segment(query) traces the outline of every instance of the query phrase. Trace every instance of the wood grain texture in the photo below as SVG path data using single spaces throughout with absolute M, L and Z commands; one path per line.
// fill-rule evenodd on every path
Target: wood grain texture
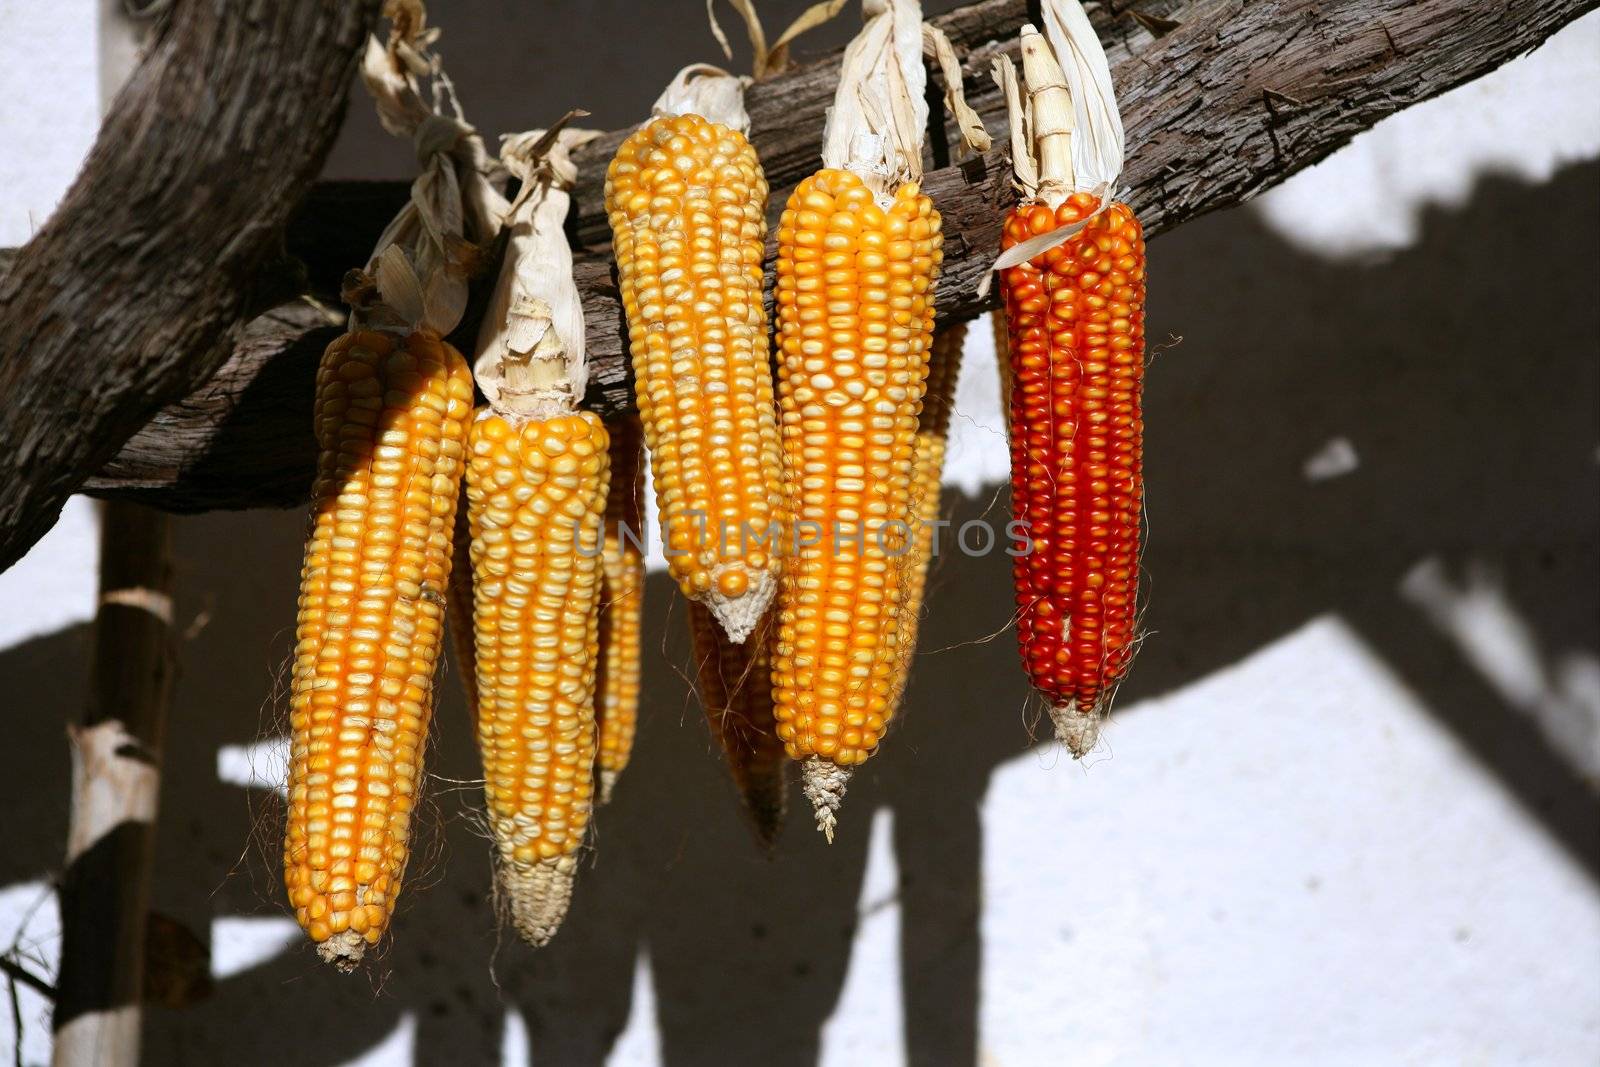
M 1562 26 L 1600 4 L 1597 0 L 1153 0 L 1138 9 L 1178 24 L 1157 38 L 1119 4 L 1117 16 L 1103 3 L 1089 6 L 1112 63 L 1128 133 L 1128 197 L 1151 236 L 1211 210 L 1240 203 L 1323 158 L 1386 116 L 1473 79 L 1535 47 Z M 129 495 L 174 510 L 285 504 L 303 498 L 310 481 L 308 410 L 313 369 L 291 336 L 236 352 L 227 379 L 213 382 L 206 402 L 171 406 L 88 483 L 89 492 L 109 496 Z M 962 52 L 968 97 L 998 141 L 982 159 L 950 162 L 953 130 L 933 131 L 926 186 L 945 218 L 946 260 L 939 291 L 941 321 L 971 318 L 988 307 L 974 291 L 997 250 L 1001 218 L 1012 203 L 1001 100 L 987 73 L 997 53 L 1011 51 L 1028 6 L 1021 0 L 983 0 L 937 19 Z M 601 199 L 603 165 L 626 131 L 615 131 L 587 150 L 575 203 L 576 273 L 584 298 L 592 366 L 589 405 L 606 414 L 631 408 L 630 375 Z M 790 188 L 815 167 L 823 117 L 838 69 L 834 54 L 750 90 L 753 137 L 774 190 L 769 214 L 776 216 Z M 326 294 L 348 267 L 365 259 L 377 231 L 406 193 L 399 183 L 338 183 L 317 187 L 289 228 L 289 250 L 303 260 L 312 289 Z M 229 401 L 268 373 L 274 383 L 268 394 L 303 389 L 304 401 L 265 405 Z M 230 413 L 226 430 L 209 421 L 223 407 Z
M 175 5 L 144 59 L 112 104 L 84 168 L 49 221 L 0 279 L 0 570 L 10 565 L 52 525 L 64 500 L 160 410 L 203 385 L 233 350 L 236 323 L 292 294 L 276 291 L 283 272 L 264 268 L 279 258 L 284 224 L 316 175 L 339 125 L 360 45 L 376 17 L 377 0 L 186 0 Z

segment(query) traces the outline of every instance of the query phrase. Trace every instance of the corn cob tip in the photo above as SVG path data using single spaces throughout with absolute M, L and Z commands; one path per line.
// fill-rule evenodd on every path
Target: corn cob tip
M 324 962 L 332 964 L 340 973 L 352 973 L 363 958 L 367 943 L 362 935 L 353 930 L 348 929 L 316 945 L 318 954 Z
M 508 900 L 512 922 L 523 939 L 535 948 L 543 947 L 556 935 L 568 911 L 573 892 L 577 862 L 576 856 L 564 855 L 523 867 L 506 866 L 502 868 L 501 883 Z
M 601 770 L 598 775 L 599 789 L 598 807 L 608 805 L 612 799 L 613 791 L 619 776 L 619 772 L 615 770 Z
M 1081 711 L 1072 704 L 1053 706 L 1050 713 L 1056 728 L 1057 739 L 1065 745 L 1075 760 L 1081 759 L 1094 748 L 1099 738 L 1101 714 L 1099 707 L 1087 713 Z
M 813 805 L 818 828 L 825 836 L 830 845 L 833 841 L 835 828 L 837 824 L 836 813 L 842 802 L 852 771 L 819 757 L 811 757 L 804 762 L 802 769 L 802 783 L 805 794 Z
M 736 644 L 743 644 L 765 613 L 777 590 L 777 583 L 771 572 L 761 571 L 741 594 L 732 597 L 722 594 L 717 584 L 725 568 L 718 568 L 713 574 L 713 588 L 704 596 L 704 601 L 730 640 Z

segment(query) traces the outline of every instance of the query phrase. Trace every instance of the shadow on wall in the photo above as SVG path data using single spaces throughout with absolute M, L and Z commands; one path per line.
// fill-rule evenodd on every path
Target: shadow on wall
M 1147 473 L 1153 529 L 1148 558 L 1151 636 L 1121 697 L 1122 709 L 1232 664 L 1318 614 L 1339 612 L 1593 876 L 1600 867 L 1594 783 L 1495 691 L 1398 590 L 1403 577 L 1425 558 L 1446 570 L 1492 565 L 1543 650 L 1600 653 L 1596 444 L 1600 166 L 1586 165 L 1537 190 L 1489 180 L 1466 212 L 1430 218 L 1423 244 L 1378 267 L 1331 266 L 1290 252 L 1243 210 L 1199 220 L 1154 245 L 1152 341 L 1183 333 L 1184 344 L 1161 355 L 1149 374 Z M 757 854 L 684 679 L 684 612 L 659 574 L 648 585 L 646 701 L 635 756 L 612 806 L 601 811 L 574 909 L 557 941 L 537 954 L 496 934 L 471 735 L 453 676 L 444 679 L 419 858 L 386 955 L 363 977 L 337 978 L 301 943 L 219 983 L 213 999 L 185 1012 L 151 1011 L 145 1047 L 148 1062 L 258 1064 L 292 1058 L 303 1067 L 342 1063 L 388 1038 L 403 1012 L 415 1014 L 418 1064 L 497 1062 L 507 1006 L 522 1013 L 538 1063 L 601 1064 L 628 1017 L 636 953 L 650 954 L 665 1062 L 812 1065 L 845 976 L 874 807 L 894 809 L 907 1047 L 914 1065 L 976 1062 L 980 948 L 980 808 L 993 767 L 1027 750 L 1029 703 L 1010 632 L 983 643 L 1011 614 L 1006 556 L 944 558 L 933 576 L 922 649 L 902 722 L 850 789 L 839 844 L 826 848 L 796 803 L 774 860 Z M 204 932 L 214 916 L 283 915 L 276 859 L 282 806 L 266 791 L 245 792 L 218 781 L 218 749 L 273 733 L 280 710 L 255 714 L 270 673 L 289 653 L 301 518 L 259 512 L 185 520 L 178 543 L 184 619 L 208 610 L 213 618 L 187 648 L 170 737 L 154 906 Z M 0 654 L 0 673 L 19 731 L 0 757 L 0 806 L 13 830 L 0 863 L 0 885 L 58 866 L 68 765 L 61 727 L 82 702 L 50 695 L 86 661 L 81 628 Z M 1308 483 L 1301 464 L 1337 436 L 1353 444 L 1360 466 L 1340 478 Z M 1217 708 L 1218 745 L 1251 728 Z M 957 522 L 982 514 L 986 502 L 958 500 Z M 1040 774 L 1083 774 L 1064 759 Z

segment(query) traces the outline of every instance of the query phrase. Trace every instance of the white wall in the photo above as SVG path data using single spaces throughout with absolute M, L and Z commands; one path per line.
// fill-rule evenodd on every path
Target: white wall
M 272 857 L 282 702 L 273 680 L 287 650 L 302 517 L 287 513 L 214 514 L 179 523 L 180 617 L 192 627 L 174 712 L 154 905 L 210 938 L 217 992 L 206 1004 L 149 1015 L 149 1063 L 280 1063 L 285 1035 L 304 1064 L 503 1063 L 948 1063 L 980 1057 L 985 1064 L 1592 1063 L 1600 1053 L 1600 844 L 1593 801 L 1600 776 L 1600 435 L 1596 337 L 1600 335 L 1600 15 L 1590 15 L 1535 54 L 1458 93 L 1402 114 L 1251 207 L 1204 218 L 1153 244 L 1151 337 L 1183 336 L 1149 371 L 1150 636 L 1099 753 L 1077 766 L 1046 742 L 1014 663 L 1004 558 L 942 560 L 904 722 L 850 792 L 841 842 L 828 850 L 797 817 L 770 863 L 754 854 L 683 680 L 682 616 L 660 574 L 652 578 L 646 706 L 635 764 L 605 812 L 568 929 L 539 955 L 496 937 L 487 905 L 487 850 L 475 828 L 472 750 L 452 681 L 439 713 L 427 850 L 388 954 L 371 977 L 339 978 L 317 965 L 282 912 Z M 63 842 L 67 724 L 79 711 L 94 580 L 93 509 L 76 500 L 51 536 L 0 581 L 0 681 L 13 731 L 0 757 L 0 939 L 48 975 L 57 941 L 48 884 Z M 94 134 L 93 3 L 0 3 L 0 243 L 17 243 L 49 212 Z M 949 472 L 958 519 L 986 512 L 1005 469 L 987 333 L 970 337 Z M 488 57 L 462 86 L 510 116 L 535 113 L 507 95 L 516 48 L 447 18 L 446 54 Z M 48 1058 L 47 1005 L 20 991 L 24 1063 Z M 358 174 L 373 136 L 360 113 L 333 167 Z M 563 82 L 546 70 L 528 96 L 565 108 Z M 0 1050 L 16 1040 L 8 1011 L 0 1010 Z

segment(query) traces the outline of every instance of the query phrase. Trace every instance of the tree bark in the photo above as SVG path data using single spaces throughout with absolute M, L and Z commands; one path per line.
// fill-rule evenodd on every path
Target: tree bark
M 258 286 L 291 211 L 314 179 L 340 122 L 359 47 L 376 16 L 377 0 L 186 1 L 176 4 L 145 58 L 111 106 L 92 153 L 58 210 L 0 280 L 0 558 L 0 570 L 12 564 L 53 523 L 64 500 L 159 410 L 207 381 L 233 348 L 233 329 L 243 316 L 291 295 L 263 293 Z
M 1128 134 L 1128 195 L 1151 237 L 1210 210 L 1238 204 L 1316 162 L 1383 118 L 1487 72 L 1533 48 L 1600 0 L 1155 0 L 1137 9 L 1177 24 L 1157 38 L 1121 4 L 1090 9 L 1113 66 Z M 281 329 L 235 351 L 226 374 L 186 401 L 168 408 L 86 484 L 92 494 L 135 497 L 174 511 L 287 504 L 304 498 L 311 477 L 309 409 L 314 364 L 306 355 L 327 333 Z M 995 149 L 979 160 L 951 163 L 952 130 L 933 131 L 926 186 L 945 218 L 945 266 L 938 293 L 941 320 L 967 319 L 987 309 L 974 290 L 997 251 L 1001 218 L 1012 202 L 1000 95 L 989 80 L 989 63 L 1002 50 L 1014 55 L 1016 32 L 1029 15 L 1026 0 L 983 0 L 937 19 L 961 51 L 968 96 L 998 140 Z M 626 131 L 616 131 L 583 152 L 572 227 L 582 251 L 574 268 L 585 303 L 591 371 L 590 405 L 606 415 L 632 407 L 630 376 L 601 200 L 604 163 Z M 788 189 L 816 166 L 823 118 L 837 75 L 837 53 L 751 88 L 748 100 L 755 142 L 774 191 L 769 214 L 780 211 Z M 400 183 L 339 183 L 318 187 L 289 227 L 289 249 L 304 261 L 313 290 L 330 293 L 344 270 L 365 260 L 377 231 L 406 194 Z M 264 374 L 271 378 L 259 395 L 303 398 L 269 405 L 247 395 Z

